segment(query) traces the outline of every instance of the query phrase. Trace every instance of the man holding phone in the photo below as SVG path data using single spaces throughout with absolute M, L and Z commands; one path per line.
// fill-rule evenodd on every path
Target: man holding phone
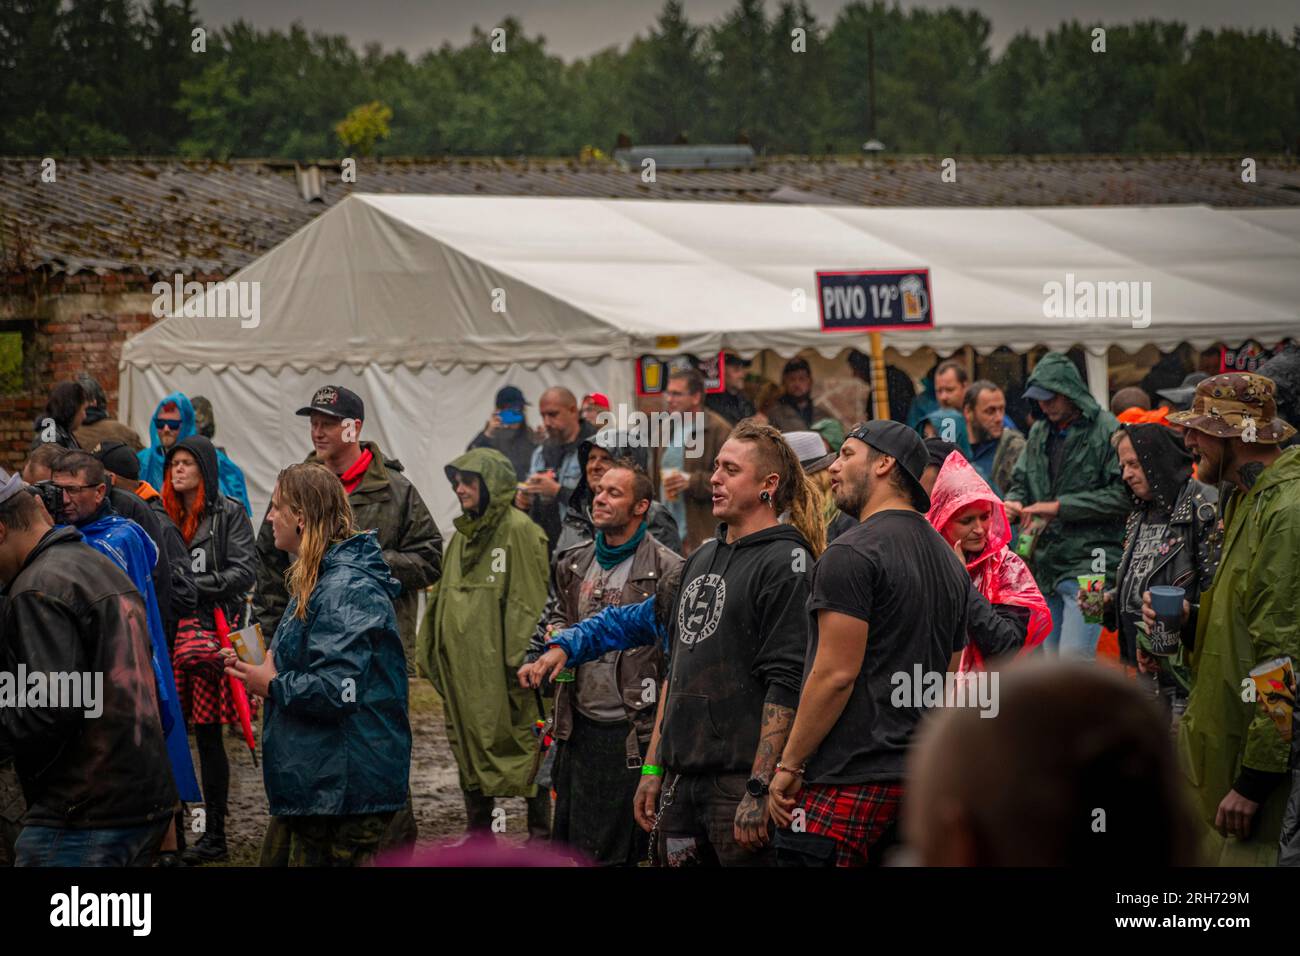
M 527 425 L 523 408 L 528 404 L 521 390 L 513 386 L 505 386 L 497 392 L 494 405 L 495 410 L 484 427 L 467 446 L 467 451 L 480 447 L 494 448 L 506 456 L 511 462 L 519 482 L 526 481 L 531 471 L 530 466 L 538 440 L 536 435 Z

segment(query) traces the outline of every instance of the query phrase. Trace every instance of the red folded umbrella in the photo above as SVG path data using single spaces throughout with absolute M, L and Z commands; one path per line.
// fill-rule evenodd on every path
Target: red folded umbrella
M 231 689 L 233 702 L 241 724 L 243 735 L 253 757 L 254 767 L 258 764 L 255 739 L 252 728 L 251 711 L 244 682 L 227 674 Z M 214 614 L 217 634 L 222 648 L 233 648 L 229 638 L 230 629 L 223 611 L 220 607 L 215 607 Z

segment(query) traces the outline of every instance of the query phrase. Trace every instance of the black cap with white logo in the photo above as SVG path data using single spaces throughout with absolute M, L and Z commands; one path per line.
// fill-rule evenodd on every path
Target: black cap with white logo
M 295 414 L 307 417 L 315 411 L 342 419 L 365 420 L 364 402 L 358 395 L 350 390 L 341 386 L 327 385 L 320 388 L 314 393 L 310 405 L 299 409 Z

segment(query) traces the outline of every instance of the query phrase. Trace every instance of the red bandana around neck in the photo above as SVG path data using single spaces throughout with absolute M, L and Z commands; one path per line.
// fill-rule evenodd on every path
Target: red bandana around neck
M 373 458 L 371 450 L 365 449 L 353 466 L 339 477 L 347 494 L 352 494 L 360 483 Z

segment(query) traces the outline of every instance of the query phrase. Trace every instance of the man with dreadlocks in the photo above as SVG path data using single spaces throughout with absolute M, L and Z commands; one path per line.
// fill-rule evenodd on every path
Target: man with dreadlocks
M 803 472 L 793 451 L 776 429 L 746 419 L 735 428 L 717 454 L 711 479 L 713 516 L 720 521 L 716 536 L 692 552 L 681 574 L 682 586 L 668 620 L 669 672 L 633 808 L 639 825 L 658 834 L 653 849 L 667 865 L 766 866 L 774 862 L 766 803 L 767 788 L 794 717 L 807 638 L 805 605 L 809 592 L 809 571 L 825 542 L 818 492 Z M 573 629 L 553 633 L 546 653 L 520 675 L 531 683 L 600 656 L 609 649 L 652 643 L 657 634 L 651 599 L 641 604 L 607 609 Z

